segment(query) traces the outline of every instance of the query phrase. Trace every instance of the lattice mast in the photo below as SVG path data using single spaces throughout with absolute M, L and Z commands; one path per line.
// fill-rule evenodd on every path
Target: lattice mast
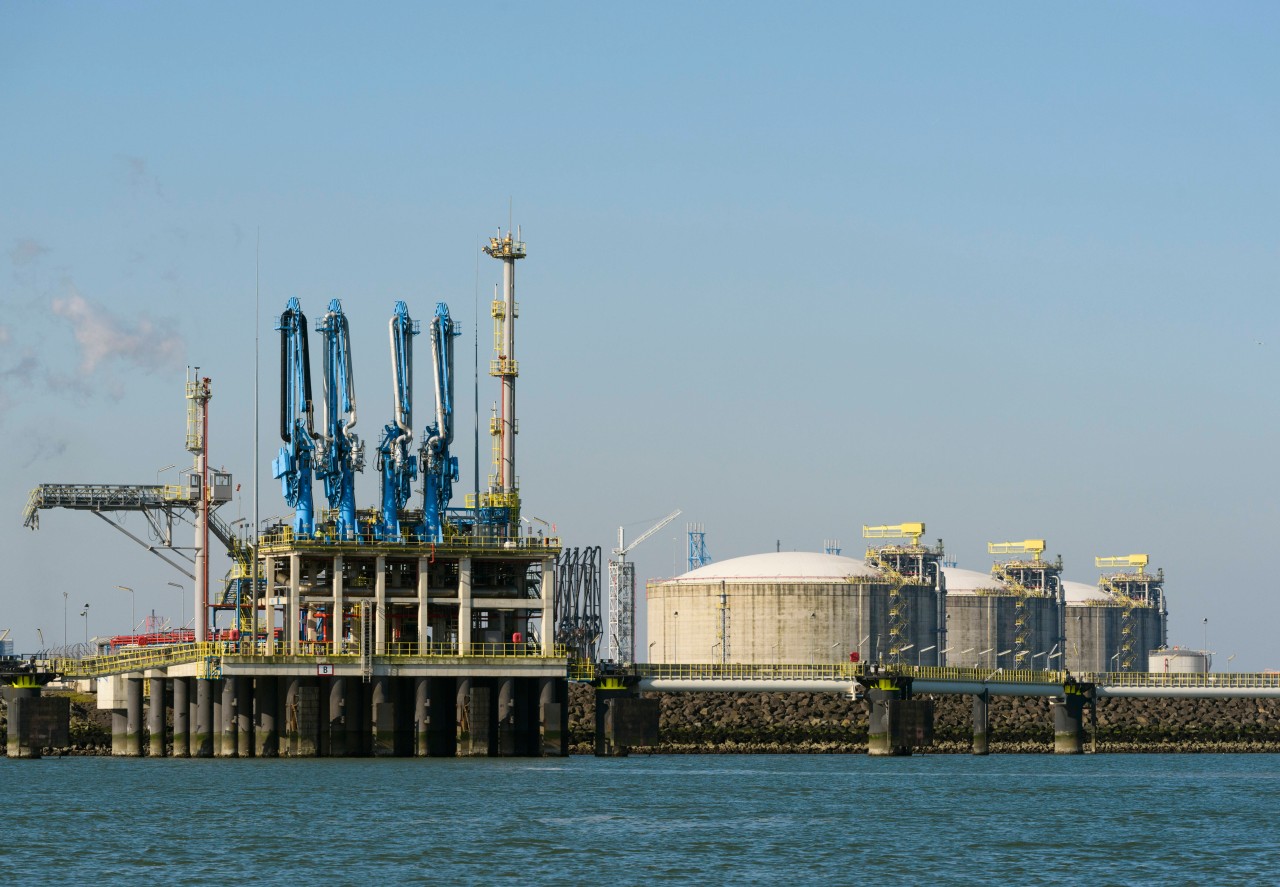
M 635 662 L 635 639 L 634 624 L 635 602 L 635 584 L 634 565 L 626 560 L 626 555 L 632 550 L 669 524 L 682 512 L 676 509 L 629 544 L 625 543 L 624 527 L 618 529 L 618 544 L 609 563 L 610 588 L 609 593 L 609 622 L 607 658 L 620 663 L 629 664 Z
M 704 525 L 700 523 L 688 523 L 686 527 L 688 542 L 688 569 L 691 571 L 712 563 L 707 551 Z
M 1031 554 L 1031 560 L 1016 560 L 993 563 L 992 575 L 1003 583 L 1015 599 L 1014 667 L 1019 669 L 1031 667 L 1032 656 L 1028 642 L 1032 628 L 1028 605 L 1031 598 L 1050 598 L 1056 602 L 1055 648 L 1059 651 L 1065 650 L 1065 603 L 1061 581 L 1062 563 L 1060 555 L 1052 563 L 1042 558 L 1047 546 L 1045 539 L 1030 539 L 1020 541 L 988 542 L 989 554 Z
M 519 510 L 519 481 L 516 473 L 515 440 L 518 429 L 516 417 L 516 379 L 518 375 L 518 363 L 515 357 L 515 322 L 518 312 L 515 291 L 515 262 L 526 257 L 526 248 L 518 229 L 514 238 L 509 229 L 504 237 L 500 229 L 497 237 L 491 237 L 483 252 L 503 262 L 503 284 L 501 298 L 495 296 L 491 311 L 494 321 L 495 356 L 491 362 L 490 375 L 500 379 L 500 397 L 496 414 L 491 420 L 490 433 L 493 438 L 494 471 L 489 478 L 488 493 L 482 505 L 501 524 L 500 533 L 508 538 L 518 535 L 520 529 Z
M 1162 568 L 1154 574 L 1145 571 L 1150 559 L 1147 554 L 1132 554 L 1121 556 L 1095 557 L 1095 565 L 1100 569 L 1131 568 L 1130 571 L 1102 574 L 1098 586 L 1122 607 L 1121 640 L 1118 659 L 1118 670 L 1124 672 L 1135 671 L 1140 663 L 1139 652 L 1136 647 L 1138 626 L 1137 614 L 1141 609 L 1151 608 L 1156 610 L 1160 621 L 1160 647 L 1167 643 L 1166 631 L 1167 613 L 1163 590 L 1164 576 Z
M 939 597 L 935 609 L 938 616 L 935 645 L 935 658 L 941 665 L 945 643 L 945 585 L 940 571 L 944 550 L 940 539 L 935 549 L 919 543 L 927 527 L 924 522 L 909 522 L 895 525 L 862 526 L 863 537 L 869 539 L 905 539 L 907 544 L 892 544 L 867 547 L 866 564 L 881 570 L 889 580 L 888 652 L 890 661 L 899 662 L 912 645 L 912 619 L 909 597 L 902 592 L 909 586 L 932 586 Z M 827 550 L 838 546 L 827 542 Z

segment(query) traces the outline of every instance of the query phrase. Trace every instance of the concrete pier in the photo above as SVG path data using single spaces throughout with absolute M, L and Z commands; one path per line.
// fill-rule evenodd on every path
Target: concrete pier
M 1087 699 L 1084 691 L 1073 685 L 1067 685 L 1063 696 L 1051 698 L 1054 721 L 1054 754 L 1082 754 L 1084 750 L 1083 710 Z
M 562 679 L 552 678 L 541 678 L 539 682 L 539 715 L 541 731 L 541 754 L 545 756 L 568 756 L 568 682 Z
M 7 706 L 7 737 L 6 754 L 12 758 L 39 759 L 45 747 L 61 748 L 69 744 L 70 700 L 66 698 L 43 697 L 38 686 L 8 686 L 2 690 Z
M 413 678 L 414 697 L 413 702 L 413 729 L 414 755 L 418 757 L 425 757 L 429 754 L 430 696 L 430 678 L 423 676 Z
M 237 756 L 243 758 L 252 757 L 254 748 L 253 721 L 253 679 L 246 676 L 236 676 L 234 680 L 237 746 Z
M 235 678 L 223 678 L 221 682 L 218 709 L 218 733 L 219 739 L 216 750 L 216 757 L 238 757 L 238 752 L 236 729 L 236 718 L 235 713 L 236 705 Z
M 278 696 L 279 678 L 262 676 L 256 679 L 254 689 L 255 735 L 256 744 L 254 752 L 257 757 L 277 757 L 279 753 L 279 736 L 277 724 L 278 716 Z
M 973 739 L 972 754 L 977 755 L 989 755 L 990 721 L 989 715 L 990 697 L 989 690 L 973 695 L 973 706 L 972 710 L 973 724 Z
M 326 756 L 343 757 L 349 755 L 348 746 L 347 726 L 344 715 L 348 678 L 334 677 L 329 680 L 326 726 L 327 746 L 322 751 Z
M 390 757 L 396 755 L 396 708 L 392 693 L 392 679 L 387 676 L 376 676 L 369 685 L 371 702 L 372 754 L 376 757 Z
M 203 758 L 212 757 L 214 753 L 214 705 L 217 686 L 214 681 L 207 679 L 196 679 L 195 724 L 191 742 L 191 756 Z
M 147 721 L 149 736 L 148 756 L 157 758 L 165 756 L 167 747 L 166 736 L 167 694 L 166 689 L 167 681 L 162 677 L 154 677 L 149 678 L 150 694 Z
M 126 722 L 124 755 L 133 757 L 142 756 L 143 698 L 143 678 L 131 675 L 126 678 L 125 684 L 126 690 Z
M 497 699 L 495 749 L 498 756 L 508 757 L 516 755 L 517 736 L 516 715 L 516 680 L 512 677 L 502 677 L 497 680 Z
M 172 682 L 172 756 L 176 758 L 187 758 L 190 754 L 190 726 L 191 704 L 189 698 L 190 678 L 174 678 Z

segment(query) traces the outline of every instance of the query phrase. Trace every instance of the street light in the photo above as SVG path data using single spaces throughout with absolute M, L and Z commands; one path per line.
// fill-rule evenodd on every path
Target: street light
M 1118 651 L 1110 657 L 1109 662 L 1114 663 L 1112 664 L 1117 664 L 1118 657 L 1120 656 L 1122 651 Z M 1114 672 L 1114 669 L 1111 670 Z
M 1207 639 L 1207 632 L 1208 618 L 1204 617 L 1203 621 L 1204 627 L 1204 642 L 1203 651 L 1207 654 L 1209 650 Z
M 160 476 L 163 472 L 167 471 L 176 467 L 176 464 L 170 464 L 162 468 L 157 471 L 157 486 L 161 485 L 160 484 Z
M 68 614 L 68 599 L 69 593 L 63 590 L 62 595 L 64 599 L 64 643 L 63 645 L 64 651 L 68 644 L 67 630 Z
M 185 594 L 183 586 L 179 583 L 170 581 L 166 584 L 179 590 L 181 611 L 181 621 L 179 627 L 180 630 L 185 628 Z
M 89 630 L 88 626 L 89 604 L 85 603 L 80 614 L 85 619 L 85 644 L 88 645 L 89 641 Z
M 922 658 L 924 653 L 936 649 L 936 645 L 931 645 L 918 650 L 917 664 L 919 668 L 922 664 Z
M 130 636 L 135 633 L 137 624 L 136 619 L 136 595 L 133 588 L 125 586 L 117 585 L 113 587 L 131 593 L 131 617 L 132 621 L 130 629 Z
M 652 652 L 653 648 L 657 642 L 655 641 L 650 641 L 648 648 L 648 655 L 647 662 L 652 663 Z

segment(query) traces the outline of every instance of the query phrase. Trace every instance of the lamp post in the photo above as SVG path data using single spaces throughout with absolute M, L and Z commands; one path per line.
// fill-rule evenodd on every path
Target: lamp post
M 69 593 L 63 590 L 62 595 L 64 599 L 64 643 L 63 645 L 64 651 L 68 644 L 68 626 L 68 599 Z
M 179 627 L 180 630 L 185 629 L 185 594 L 183 586 L 179 583 L 170 581 L 166 584 L 177 589 L 178 589 L 180 598 L 181 620 Z
M 656 645 L 657 641 L 651 641 L 648 646 L 648 653 L 647 662 L 652 663 L 652 655 L 653 647 Z
M 1117 663 L 1118 658 L 1121 654 L 1122 651 L 1118 651 L 1109 658 L 1109 663 L 1113 666 L 1112 671 L 1114 674 L 1114 667 Z
M 131 595 L 131 617 L 130 636 L 136 632 L 137 621 L 136 623 L 136 595 L 133 588 L 125 586 L 117 585 L 114 587 L 120 590 L 129 592 Z
M 924 653 L 936 649 L 936 645 L 930 645 L 917 650 L 917 667 L 922 667 L 922 658 Z
M 85 619 L 85 644 L 88 645 L 89 641 L 89 630 L 88 626 L 89 604 L 85 603 L 80 614 Z
M 167 471 L 176 467 L 176 464 L 170 464 L 162 468 L 157 471 L 157 486 L 161 485 L 160 484 L 160 477 L 163 472 Z
M 1207 656 L 1209 649 L 1207 639 L 1207 632 L 1208 618 L 1204 617 L 1203 621 L 1204 629 L 1204 644 L 1203 649 Z

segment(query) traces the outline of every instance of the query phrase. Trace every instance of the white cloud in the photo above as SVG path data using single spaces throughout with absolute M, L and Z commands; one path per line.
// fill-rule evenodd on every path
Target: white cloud
M 53 299 L 52 312 L 70 323 L 80 354 L 80 372 L 91 373 L 110 361 L 117 360 L 148 371 L 181 365 L 186 345 L 176 330 L 173 319 L 154 320 L 142 314 L 131 326 L 101 306 L 88 302 L 73 288 L 66 298 Z

